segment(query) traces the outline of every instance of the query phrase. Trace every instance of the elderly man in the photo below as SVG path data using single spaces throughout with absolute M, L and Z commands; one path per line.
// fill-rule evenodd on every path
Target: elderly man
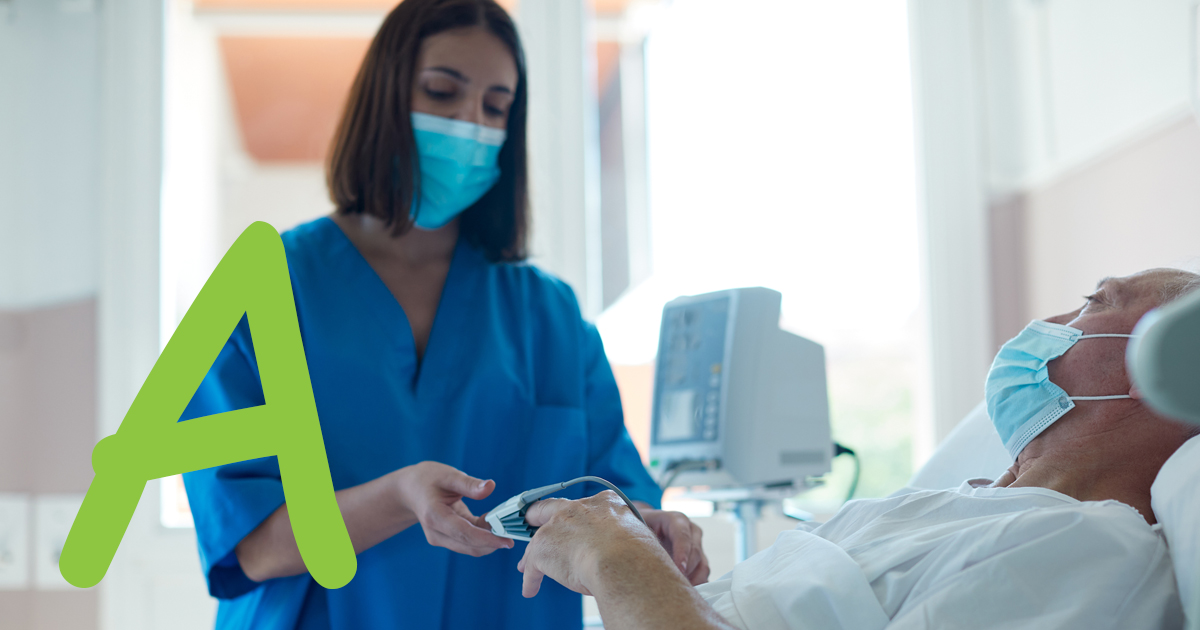
M 827 523 L 783 533 L 771 548 L 740 564 L 726 577 L 694 589 L 678 571 L 653 535 L 610 492 L 580 501 L 550 500 L 534 504 L 526 517 L 540 527 L 518 567 L 524 574 L 524 596 L 535 596 L 544 576 L 596 597 L 607 628 L 918 628 L 941 627 L 1169 628 L 1183 625 L 1171 563 L 1150 506 L 1150 487 L 1164 461 L 1197 432 L 1197 427 L 1159 416 L 1142 403 L 1123 366 L 1127 337 L 1142 314 L 1200 286 L 1200 275 L 1160 269 L 1103 281 L 1079 310 L 1032 324 L 999 352 L 986 386 L 990 416 L 1016 463 L 997 480 L 970 480 L 954 491 L 903 490 L 890 497 L 849 502 Z

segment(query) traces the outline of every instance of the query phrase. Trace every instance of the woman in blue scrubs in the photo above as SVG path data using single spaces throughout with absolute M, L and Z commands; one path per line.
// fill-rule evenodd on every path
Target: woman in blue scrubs
M 610 480 L 642 503 L 643 514 L 683 573 L 696 584 L 708 578 L 698 528 L 681 514 L 657 511 L 660 495 L 625 431 L 618 391 L 595 328 L 583 320 L 570 287 L 522 261 L 526 255 L 526 81 L 521 46 L 509 16 L 491 0 L 406 0 L 385 19 L 356 78 L 332 151 L 327 179 L 337 212 L 283 234 L 301 331 L 337 499 L 359 559 L 356 577 L 342 589 L 325 590 L 307 574 L 292 534 L 275 457 L 187 473 L 185 481 L 210 594 L 220 599 L 217 628 L 482 628 L 561 629 L 582 626 L 581 598 L 557 584 L 547 584 L 537 599 L 523 600 L 514 541 L 493 536 L 479 515 L 522 490 L 590 474 Z M 264 404 L 249 321 L 242 319 L 187 409 L 183 420 Z M 560 494 L 574 499 L 601 490 L 590 484 L 571 487 Z

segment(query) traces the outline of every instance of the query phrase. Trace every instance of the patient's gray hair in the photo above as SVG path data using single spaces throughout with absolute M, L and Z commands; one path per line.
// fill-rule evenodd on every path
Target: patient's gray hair
M 1160 305 L 1165 305 L 1193 292 L 1200 289 L 1200 274 L 1193 273 L 1188 271 L 1180 270 L 1178 274 L 1165 282 L 1160 289 Z

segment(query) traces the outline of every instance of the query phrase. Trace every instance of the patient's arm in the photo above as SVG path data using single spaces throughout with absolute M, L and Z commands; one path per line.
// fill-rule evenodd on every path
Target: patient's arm
M 613 630 L 653 629 L 671 627 L 709 629 L 732 628 L 699 595 L 677 568 L 652 531 L 640 522 L 614 493 L 607 491 L 586 499 L 574 501 L 557 499 L 543 500 L 531 506 L 526 517 L 530 524 L 540 528 L 527 548 L 518 568 L 524 573 L 523 595 L 530 598 L 538 593 L 543 576 L 548 576 L 575 591 L 595 596 L 606 628 Z

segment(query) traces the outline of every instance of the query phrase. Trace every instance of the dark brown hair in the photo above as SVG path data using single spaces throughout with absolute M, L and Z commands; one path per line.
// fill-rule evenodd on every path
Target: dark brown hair
M 420 185 L 418 157 L 411 122 L 411 103 L 416 61 L 423 39 L 454 28 L 482 26 L 509 46 L 518 71 L 518 83 L 507 121 L 507 138 L 497 158 L 501 174 L 496 184 L 460 216 L 460 235 L 492 261 L 516 262 L 526 259 L 529 221 L 526 150 L 527 94 L 525 60 L 520 40 L 509 14 L 493 0 L 404 0 L 387 16 L 371 44 L 353 84 L 331 148 L 327 171 L 327 182 L 331 198 L 340 214 L 364 213 L 384 219 L 397 236 L 412 228 L 411 205 Z

